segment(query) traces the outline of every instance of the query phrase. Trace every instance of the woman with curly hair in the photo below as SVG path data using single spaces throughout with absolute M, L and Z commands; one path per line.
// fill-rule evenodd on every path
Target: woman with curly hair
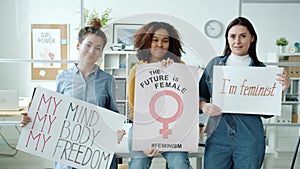
M 134 36 L 135 42 L 134 46 L 137 51 L 137 57 L 139 61 L 130 71 L 128 81 L 128 95 L 130 111 L 130 120 L 134 121 L 133 117 L 134 99 L 135 82 L 136 66 L 142 64 L 161 62 L 164 67 L 174 62 L 179 63 L 185 63 L 181 59 L 181 53 L 183 52 L 179 35 L 178 31 L 171 25 L 167 23 L 163 22 L 152 22 L 147 24 L 146 24 L 136 32 Z M 153 157 L 159 153 L 158 149 L 153 149 L 141 151 L 132 151 L 132 129 L 129 130 L 129 148 L 131 157 L 131 161 L 129 163 L 129 169 L 149 169 L 151 165 Z M 189 169 L 190 165 L 188 156 L 188 152 L 160 152 L 162 156 L 166 159 L 169 169 Z

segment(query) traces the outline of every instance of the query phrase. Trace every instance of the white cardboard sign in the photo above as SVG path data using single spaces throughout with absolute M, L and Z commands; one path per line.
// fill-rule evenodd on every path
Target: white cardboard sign
M 147 150 L 151 148 L 159 149 L 161 151 L 198 151 L 199 127 L 199 120 L 198 109 L 199 99 L 198 84 L 199 76 L 197 68 L 194 66 L 174 63 L 166 67 L 162 67 L 161 63 L 155 63 L 153 64 L 146 64 L 137 66 L 136 74 L 135 89 L 134 115 L 133 132 L 133 150 L 139 151 L 143 150 Z
M 51 91 L 40 87 L 37 87 L 35 91 L 31 105 L 28 112 L 28 115 L 33 121 L 23 128 L 16 149 L 51 160 L 58 161 L 71 166 L 84 169 L 96 168 L 105 169 L 109 169 L 117 143 L 116 131 L 123 128 L 124 117 L 119 114 L 92 104 Z
M 276 74 L 283 73 L 283 69 L 276 67 L 243 67 L 221 66 L 214 66 L 213 89 L 212 103 L 216 105 L 221 108 L 222 112 L 227 113 L 251 114 L 272 115 L 281 115 L 281 107 L 282 89 L 282 85 L 276 80 L 277 76 Z

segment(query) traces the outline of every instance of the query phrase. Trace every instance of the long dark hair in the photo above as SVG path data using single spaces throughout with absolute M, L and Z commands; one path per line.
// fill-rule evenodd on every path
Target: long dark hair
M 248 50 L 248 52 L 249 56 L 253 59 L 255 66 L 258 66 L 262 63 L 258 60 L 256 50 L 257 39 L 257 35 L 253 26 L 249 20 L 243 17 L 238 17 L 232 21 L 231 22 L 228 26 L 225 33 L 225 37 L 226 41 L 225 46 L 223 53 L 224 56 L 229 55 L 230 55 L 232 51 L 231 50 L 229 46 L 228 39 L 228 33 L 230 29 L 234 26 L 239 25 L 244 26 L 248 29 L 250 33 L 254 38 L 253 43 L 252 41 Z
M 139 60 L 150 62 L 151 56 L 149 49 L 151 46 L 152 39 L 154 35 L 155 32 L 160 29 L 164 29 L 168 32 L 169 36 L 169 41 L 170 43 L 168 51 L 170 51 L 164 56 L 164 60 L 165 59 L 169 58 L 174 60 L 174 62 L 180 62 L 183 50 L 182 47 L 180 37 L 178 32 L 173 26 L 168 23 L 162 22 L 151 22 L 149 23 L 144 25 L 134 34 L 134 38 L 135 42 L 134 41 L 134 46 L 137 51 L 137 56 Z

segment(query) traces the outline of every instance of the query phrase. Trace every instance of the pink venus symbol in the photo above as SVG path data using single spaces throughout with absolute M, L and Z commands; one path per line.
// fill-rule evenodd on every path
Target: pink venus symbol
M 182 115 L 183 105 L 181 98 L 178 94 L 174 92 L 169 90 L 164 90 L 166 91 L 161 91 L 155 94 L 150 101 L 149 105 L 149 109 L 152 116 L 156 121 L 163 123 L 163 127 L 164 128 L 160 129 L 160 134 L 164 135 L 163 136 L 163 139 L 167 139 L 169 135 L 171 135 L 173 130 L 169 129 L 169 123 L 173 122 L 179 118 Z M 166 118 L 162 117 L 158 115 L 155 109 L 155 104 L 158 99 L 163 96 L 169 96 L 173 97 L 176 101 L 178 105 L 178 108 L 176 114 L 175 113 L 172 117 Z

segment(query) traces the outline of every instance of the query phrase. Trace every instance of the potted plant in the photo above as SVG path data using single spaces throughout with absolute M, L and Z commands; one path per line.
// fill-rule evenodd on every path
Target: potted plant
M 280 37 L 280 38 L 276 40 L 276 45 L 278 46 L 279 52 L 280 53 L 286 52 L 285 51 L 285 49 L 288 44 L 288 42 L 286 38 L 284 37 Z
M 102 11 L 101 17 L 99 13 L 99 12 L 95 10 L 96 9 L 90 10 L 85 8 L 84 11 L 84 26 L 87 26 L 87 24 L 91 19 L 95 18 L 99 18 L 101 21 L 103 28 L 107 25 L 109 24 L 107 23 L 113 19 L 110 16 L 110 15 L 112 11 L 112 9 L 111 8 L 107 8 L 103 13 Z M 81 24 L 77 29 L 78 31 L 81 27 Z

